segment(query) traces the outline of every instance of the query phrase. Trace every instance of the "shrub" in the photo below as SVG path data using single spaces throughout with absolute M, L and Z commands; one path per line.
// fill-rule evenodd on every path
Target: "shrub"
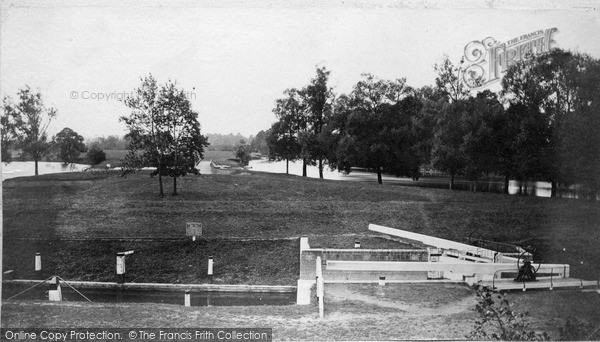
M 96 165 L 106 160 L 106 156 L 105 152 L 101 149 L 95 146 L 94 146 L 89 149 L 89 150 L 87 154 L 87 157 L 91 165 Z
M 475 322 L 475 330 L 471 331 L 467 337 L 482 340 L 518 340 L 522 341 L 543 340 L 549 340 L 550 336 L 546 332 L 540 333 L 530 329 L 530 324 L 527 320 L 528 313 L 520 313 L 516 312 L 511 309 L 512 304 L 508 300 L 505 293 L 497 294 L 484 287 L 479 287 L 477 290 L 477 301 L 476 310 L 480 317 Z

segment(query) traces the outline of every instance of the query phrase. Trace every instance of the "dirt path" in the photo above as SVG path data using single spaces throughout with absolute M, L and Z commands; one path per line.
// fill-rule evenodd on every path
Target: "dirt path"
M 343 284 L 337 284 L 329 287 L 326 291 L 326 300 L 330 300 L 335 302 L 354 301 L 385 308 L 397 309 L 407 315 L 423 316 L 426 315 L 448 315 L 472 311 L 476 304 L 476 300 L 474 296 L 469 296 L 456 300 L 452 300 L 435 307 L 424 307 L 423 305 L 415 303 L 408 303 L 392 298 L 386 297 L 381 287 L 381 292 L 374 295 L 358 292 L 347 285 Z

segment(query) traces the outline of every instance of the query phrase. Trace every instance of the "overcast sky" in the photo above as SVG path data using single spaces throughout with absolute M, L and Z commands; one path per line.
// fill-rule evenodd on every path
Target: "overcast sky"
M 593 1 L 558 2 L 535 2 L 526 9 L 508 1 L 455 1 L 452 8 L 440 1 L 397 1 L 363 2 L 359 1 L 289 2 L 268 1 L 222 2 L 43 2 L 1 2 L 0 94 L 15 97 L 18 90 L 26 84 L 41 91 L 46 104 L 58 109 L 58 118 L 52 123 L 51 134 L 68 126 L 88 138 L 126 133 L 118 117 L 128 113 L 127 107 L 113 98 L 118 94 L 129 93 L 139 84 L 139 78 L 151 72 L 161 84 L 169 79 L 176 80 L 189 94 L 205 133 L 239 133 L 251 135 L 268 128 L 275 119 L 271 111 L 275 100 L 287 88 L 305 86 L 314 75 L 316 66 L 325 66 L 332 71 L 331 83 L 336 93 L 347 93 L 365 71 L 387 79 L 406 77 L 409 85 L 416 87 L 434 83 L 433 65 L 447 53 L 454 62 L 459 60 L 467 43 L 490 36 L 503 42 L 530 32 L 555 27 L 554 46 L 581 52 L 600 58 L 600 12 Z M 112 93 L 113 99 L 96 100 L 91 98 Z

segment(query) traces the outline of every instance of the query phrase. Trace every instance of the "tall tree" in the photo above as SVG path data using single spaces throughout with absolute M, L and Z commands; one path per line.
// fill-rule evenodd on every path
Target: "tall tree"
M 165 158 L 166 147 L 163 140 L 160 138 L 163 134 L 158 123 L 159 119 L 160 109 L 158 103 L 159 90 L 157 82 L 152 75 L 149 75 L 141 79 L 141 85 L 131 93 L 134 95 L 124 99 L 124 104 L 131 109 L 130 115 L 121 117 L 120 120 L 125 123 L 128 132 L 125 137 L 130 142 L 128 154 L 124 158 L 123 164 L 125 172 L 127 172 L 151 165 L 156 167 L 156 170 L 150 175 L 154 176 L 158 175 L 159 187 L 159 195 L 164 196 L 162 176 L 164 173 L 163 166 Z
M 369 74 L 364 74 L 363 79 L 356 84 L 352 93 L 346 97 L 341 97 L 336 104 L 336 113 L 331 121 L 338 127 L 335 133 L 338 137 L 336 156 L 332 161 L 332 165 L 343 172 L 350 172 L 352 167 L 363 167 L 377 173 L 378 184 L 382 184 L 382 174 L 383 170 L 400 175 L 407 175 L 418 177 L 418 152 L 412 127 L 413 118 L 420 109 L 420 102 L 414 97 L 405 95 L 405 79 L 393 81 L 380 80 Z
M 299 144 L 292 128 L 288 124 L 288 122 L 280 121 L 276 121 L 267 132 L 267 136 L 266 139 L 269 150 L 269 158 L 275 160 L 286 160 L 286 174 L 289 174 L 289 161 L 297 159 L 300 154 L 300 144 Z
M 126 138 L 130 141 L 129 152 L 125 158 L 124 163 L 127 172 L 139 169 L 143 167 L 154 167 L 151 176 L 158 176 L 160 196 L 164 195 L 162 176 L 173 177 L 173 195 L 177 194 L 177 178 L 188 173 L 199 174 L 196 165 L 202 158 L 204 147 L 208 145 L 207 140 L 200 132 L 200 125 L 197 119 L 198 114 L 191 109 L 191 105 L 183 90 L 178 89 L 174 83 L 170 82 L 159 88 L 155 79 L 151 75 L 142 79 L 141 86 L 134 91 L 134 96 L 125 99 L 125 103 L 131 110 L 131 114 L 120 119 L 125 122 L 128 132 Z
M 571 124 L 580 118 L 579 114 L 584 112 L 596 102 L 598 91 L 597 83 L 584 81 L 592 79 L 597 61 L 586 55 L 555 49 L 549 53 L 537 56 L 528 61 L 520 61 L 509 68 L 502 82 L 503 87 L 502 94 L 511 107 L 518 108 L 527 116 L 522 120 L 520 135 L 540 142 L 530 147 L 538 150 L 531 153 L 537 155 L 541 163 L 530 165 L 533 169 L 524 170 L 532 179 L 552 182 L 552 194 L 556 195 L 557 183 L 570 184 L 578 181 L 571 158 L 565 156 L 575 149 L 569 143 L 577 140 L 569 139 L 573 134 L 578 135 L 583 127 Z M 585 157 L 586 160 L 594 160 L 591 154 L 591 158 Z
M 273 111 L 278 119 L 279 125 L 272 125 L 271 132 L 272 136 L 269 141 L 275 144 L 273 153 L 278 157 L 287 161 L 291 160 L 302 159 L 303 163 L 303 176 L 307 177 L 307 166 L 310 160 L 310 139 L 312 138 L 308 130 L 307 105 L 304 99 L 303 91 L 292 88 L 283 92 L 287 96 L 276 100 L 276 104 Z
M 465 135 L 463 120 L 468 114 L 468 102 L 464 100 L 460 100 L 447 104 L 445 104 L 440 113 L 440 117 L 438 118 L 434 134 L 432 150 L 432 163 L 435 168 L 450 175 L 449 189 L 454 189 L 454 185 L 455 177 L 463 173 L 467 162 L 467 156 L 461 148 L 463 144 Z
M 18 92 L 19 102 L 15 104 L 10 97 L 5 97 L 3 101 L 5 118 L 2 123 L 8 123 L 7 136 L 2 137 L 10 141 L 12 137 L 18 137 L 18 144 L 21 148 L 25 157 L 33 159 L 35 166 L 35 175 L 38 175 L 38 163 L 48 150 L 49 146 L 47 130 L 52 120 L 56 117 L 57 113 L 55 109 L 45 107 L 42 100 L 40 92 L 33 92 L 28 85 Z
M 84 143 L 84 138 L 76 132 L 66 126 L 65 128 L 58 133 L 53 137 L 53 145 L 55 145 L 58 151 L 58 156 L 61 161 L 66 164 L 71 164 L 76 162 L 81 153 L 87 152 L 87 148 Z
M 308 113 L 307 117 L 309 136 L 304 140 L 309 146 L 311 162 L 316 161 L 319 169 L 319 178 L 323 179 L 323 164 L 328 155 L 328 149 L 325 125 L 326 125 L 331 114 L 333 95 L 331 88 L 327 85 L 330 73 L 324 66 L 316 69 L 316 75 L 304 89 L 302 93 L 306 104 Z
M 164 172 L 164 175 L 172 177 L 173 181 L 173 195 L 177 195 L 177 178 L 187 175 L 188 173 L 199 174 L 199 170 L 195 166 L 203 159 L 204 147 L 208 145 L 207 138 L 201 134 L 200 124 L 197 119 L 198 115 L 191 107 L 191 103 L 187 97 L 186 92 L 182 89 L 178 89 L 176 83 L 170 81 L 161 88 L 158 100 L 158 104 L 159 110 L 156 122 L 157 126 L 158 138 L 163 149 L 162 153 L 165 158 L 163 165 L 159 172 Z

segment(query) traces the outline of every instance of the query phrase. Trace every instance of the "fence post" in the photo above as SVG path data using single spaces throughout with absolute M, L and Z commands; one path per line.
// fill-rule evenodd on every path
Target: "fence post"
M 317 255 L 316 262 L 316 287 L 317 297 L 319 312 L 319 317 L 322 318 L 324 317 L 324 302 L 323 298 L 324 294 L 324 284 L 322 270 L 322 264 L 321 257 Z
M 210 283 L 214 282 L 213 281 L 213 256 L 209 256 L 208 261 L 207 274 L 209 278 Z
M 184 301 L 184 305 L 187 307 L 191 306 L 191 301 L 190 290 L 186 290 L 185 292 Z

